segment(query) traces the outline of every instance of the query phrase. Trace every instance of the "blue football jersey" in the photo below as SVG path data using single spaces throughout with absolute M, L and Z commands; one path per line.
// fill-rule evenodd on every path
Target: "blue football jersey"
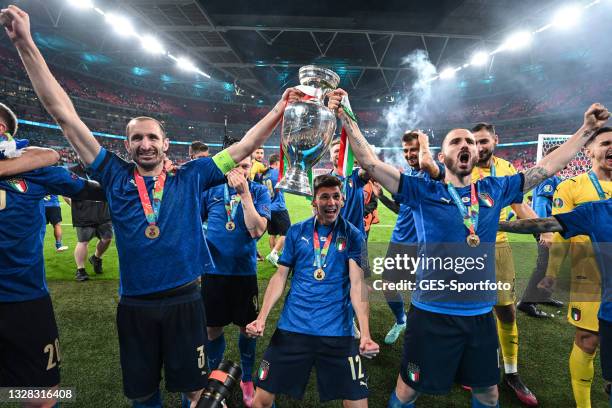
M 44 236 L 41 232 L 45 226 L 43 198 L 51 193 L 74 197 L 85 188 L 85 181 L 62 167 L 47 167 L 10 178 L 0 180 L 0 250 L 0 302 L 17 302 L 30 300 L 42 297 L 48 294 L 45 276 L 45 269 L 43 255 L 43 240 Z
M 226 229 L 227 218 L 224 197 L 226 183 L 209 189 L 204 193 L 203 208 L 208 220 L 206 239 L 215 266 L 206 270 L 206 274 L 225 275 L 256 275 L 257 269 L 257 239 L 252 238 L 245 225 L 243 208 L 240 202 L 240 197 L 233 188 L 227 188 L 233 206 L 238 206 L 234 220 L 235 229 L 230 231 Z M 249 189 L 257 213 L 269 220 L 270 216 L 270 198 L 267 188 L 258 183 L 249 182 Z
M 283 190 L 274 189 L 276 185 L 279 181 L 279 170 L 275 168 L 268 168 L 264 173 L 262 177 L 262 183 L 268 190 L 269 194 L 271 198 L 271 211 L 282 211 L 287 209 L 285 202 Z
M 538 216 L 542 218 L 550 217 L 552 214 L 552 205 L 554 193 L 558 185 L 561 181 L 560 177 L 555 175 L 545 180 L 534 188 L 533 193 L 532 207 Z
M 366 236 L 364 218 L 364 206 L 365 208 L 363 189 L 366 183 L 359 175 L 359 169 L 354 169 L 353 173 L 347 178 L 338 175 L 333 172 L 331 174 L 343 181 L 344 185 L 345 198 L 344 205 L 340 212 L 340 216 L 355 226 L 362 233 L 364 237 Z
M 579 235 L 589 235 L 600 271 L 602 286 L 602 300 L 599 313 L 599 317 L 604 320 L 612 322 L 612 199 L 602 200 L 603 201 L 590 202 L 580 205 L 570 212 L 555 215 L 555 217 L 563 227 L 562 236 L 566 239 Z
M 463 222 L 461 214 L 444 183 L 406 175 L 402 175 L 397 195 L 412 209 L 419 242 L 418 266 L 416 271 L 417 286 L 412 296 L 412 303 L 418 307 L 433 312 L 455 315 L 476 315 L 489 312 L 496 301 L 497 292 L 493 286 L 481 286 L 487 282 L 496 283 L 495 266 L 495 244 L 501 210 L 511 204 L 522 202 L 523 174 L 504 177 L 488 177 L 476 182 L 475 186 L 479 204 L 479 216 L 476 232 L 480 239 L 480 245 L 474 248 L 467 246 L 466 239 L 469 233 Z M 455 189 L 466 207 L 470 205 L 471 185 Z M 459 284 L 469 285 L 475 290 L 465 291 L 457 290 Z M 440 286 L 440 284 L 456 286 Z
M 361 266 L 361 255 L 364 237 L 353 225 L 339 216 L 332 234 L 332 238 L 323 268 L 326 274 L 322 280 L 317 280 L 315 276 L 316 266 L 313 241 L 314 225 L 314 217 L 292 225 L 287 232 L 284 250 L 278 263 L 293 269 L 290 289 L 285 300 L 278 326 L 281 329 L 293 332 L 319 336 L 353 336 L 353 310 L 350 298 L 349 259 L 351 259 Z M 318 230 L 322 248 L 329 232 L 322 229 Z
M 203 274 L 205 243 L 202 232 L 201 209 L 201 196 L 205 190 L 225 182 L 225 177 L 211 158 L 202 158 L 190 161 L 179 167 L 177 172 L 167 174 L 157 225 L 160 230 L 160 236 L 156 239 L 146 238 L 145 233 L 148 223 L 144 214 L 134 177 L 135 164 L 123 160 L 113 153 L 102 149 L 91 166 L 92 177 L 99 181 L 106 194 L 114 229 L 119 260 L 120 276 L 120 295 L 134 296 L 154 293 L 180 286 L 198 278 Z M 155 177 L 143 177 L 150 198 L 155 182 Z
M 60 203 L 57 195 L 51 194 L 52 195 L 47 195 L 43 198 L 44 206 L 47 207 L 60 207 Z

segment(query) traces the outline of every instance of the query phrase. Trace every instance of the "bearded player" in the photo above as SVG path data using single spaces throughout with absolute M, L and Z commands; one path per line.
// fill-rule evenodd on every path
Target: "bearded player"
M 529 170 L 508 177 L 487 177 L 472 183 L 472 170 L 478 158 L 476 140 L 470 131 L 463 129 L 452 130 L 445 136 L 440 157 L 446 165 L 446 184 L 403 175 L 395 168 L 380 161 L 370 150 L 356 123 L 343 110 L 340 103 L 347 93 L 340 89 L 330 93 L 329 108 L 336 109 L 348 134 L 354 153 L 362 167 L 392 193 L 400 195 L 403 202 L 412 207 L 416 223 L 419 227 L 419 242 L 423 244 L 423 257 L 464 259 L 467 254 L 476 262 L 480 259 L 481 264 L 472 264 L 468 271 L 438 266 L 420 267 L 417 272 L 417 288 L 412 297 L 412 305 L 408 314 L 401 371 L 388 406 L 394 408 L 413 407 L 419 393 L 441 394 L 448 393 L 455 382 L 472 387 L 472 407 L 497 407 L 499 374 L 497 333 L 492 311 L 497 299 L 497 288 L 485 284 L 495 281 L 494 248 L 501 210 L 508 205 L 522 202 L 524 193 L 563 168 L 580 150 L 609 117 L 608 111 L 599 104 L 592 105 L 585 114 L 583 125 L 566 143 Z M 475 293 L 429 290 L 419 282 L 437 282 L 450 283 L 457 280 L 481 287 Z

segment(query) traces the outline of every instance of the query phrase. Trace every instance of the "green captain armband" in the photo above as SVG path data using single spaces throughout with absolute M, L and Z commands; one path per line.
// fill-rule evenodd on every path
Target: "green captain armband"
M 226 149 L 225 149 L 218 153 L 213 156 L 213 160 L 217 167 L 221 170 L 223 174 L 227 174 L 231 170 L 236 167 L 236 164 Z

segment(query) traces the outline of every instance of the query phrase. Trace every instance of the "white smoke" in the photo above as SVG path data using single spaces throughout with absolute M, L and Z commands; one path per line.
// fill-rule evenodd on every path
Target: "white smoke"
M 422 50 L 416 50 L 403 58 L 402 65 L 408 65 L 412 71 L 416 74 L 416 79 L 407 95 L 404 95 L 397 99 L 394 105 L 384 110 L 384 114 L 387 124 L 387 131 L 384 141 L 383 146 L 390 147 L 401 147 L 401 137 L 405 131 L 418 128 L 423 119 L 426 109 L 432 98 L 432 86 L 433 82 L 429 80 L 436 75 L 436 68 L 431 62 L 426 51 Z M 400 149 L 396 150 L 387 150 L 385 153 L 385 161 L 399 167 L 405 167 L 406 163 Z

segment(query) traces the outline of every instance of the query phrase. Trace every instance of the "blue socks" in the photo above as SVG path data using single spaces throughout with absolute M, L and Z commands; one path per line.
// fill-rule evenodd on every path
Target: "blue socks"
M 215 339 L 208 342 L 205 348 L 206 350 L 208 365 L 210 371 L 211 371 L 217 368 L 223 359 L 224 352 L 226 347 L 226 343 L 224 334 L 220 334 L 222 335 Z
M 474 408 L 499 408 L 499 402 L 494 406 L 485 405 L 480 402 L 476 397 L 472 395 L 472 403 L 471 407 Z
M 242 370 L 242 381 L 247 382 L 252 381 L 252 374 L 254 363 L 255 358 L 256 340 L 255 338 L 251 338 L 240 332 L 238 341 L 238 345 L 240 353 L 241 364 Z
M 134 408 L 162 408 L 162 404 L 160 391 L 158 390 L 155 394 L 148 399 L 149 400 L 138 402 L 140 401 L 133 401 L 132 406 Z
M 389 306 L 396 319 L 396 324 L 404 324 L 406 315 L 405 314 L 405 305 L 403 300 L 400 295 L 398 298 L 399 299 L 389 300 L 387 302 Z
M 394 389 L 391 393 L 389 401 L 387 408 L 413 408 L 415 407 L 414 402 L 410 402 L 402 403 L 398 398 Z
M 190 400 L 186 398 L 185 394 L 181 394 L 181 408 L 190 408 L 191 404 L 191 402 Z

